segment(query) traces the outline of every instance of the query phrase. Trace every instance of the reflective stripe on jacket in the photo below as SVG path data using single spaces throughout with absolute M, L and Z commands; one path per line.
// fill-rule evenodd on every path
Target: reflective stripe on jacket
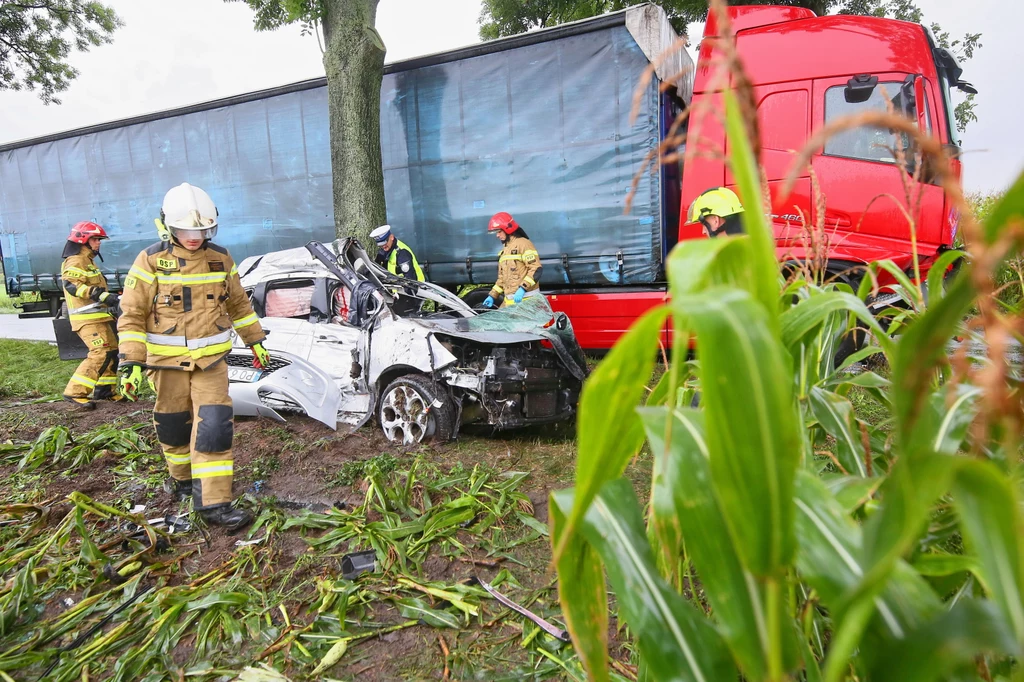
M 490 291 L 490 295 L 493 299 L 500 295 L 511 297 L 521 285 L 528 292 L 538 289 L 539 273 L 541 269 L 541 264 L 539 254 L 531 240 L 524 237 L 512 237 L 505 244 L 499 256 L 497 281 Z
M 402 276 L 411 279 L 415 279 L 419 281 L 425 281 L 425 277 L 416 257 L 412 250 L 403 242 L 396 238 L 394 247 L 391 251 L 388 257 L 387 266 L 388 271 L 397 276 Z M 398 255 L 401 250 L 407 251 L 410 257 L 413 273 L 405 272 L 407 271 L 399 272 Z
M 206 369 L 231 349 L 233 332 L 237 332 L 247 346 L 262 341 L 265 335 L 241 285 L 236 266 L 226 249 L 210 242 L 194 252 L 170 242 L 160 242 L 141 252 L 129 271 L 121 301 L 122 314 L 118 324 L 121 361 L 139 362 L 153 368 Z
M 78 332 L 84 324 L 113 321 L 113 315 L 102 306 L 83 313 L 75 312 L 93 305 L 98 301 L 98 296 L 107 290 L 106 278 L 94 264 L 95 253 L 84 244 L 78 254 L 69 257 L 62 262 L 61 275 L 72 330 Z

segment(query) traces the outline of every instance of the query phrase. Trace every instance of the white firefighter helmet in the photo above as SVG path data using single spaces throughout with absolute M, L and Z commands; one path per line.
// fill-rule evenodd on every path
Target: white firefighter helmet
M 167 191 L 160 210 L 163 223 L 177 239 L 211 239 L 216 235 L 218 211 L 213 201 L 205 191 L 188 183 L 183 183 Z

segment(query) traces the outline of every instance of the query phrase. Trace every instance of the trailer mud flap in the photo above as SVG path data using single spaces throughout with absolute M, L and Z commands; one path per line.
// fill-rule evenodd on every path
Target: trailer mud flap
M 71 330 L 70 320 L 65 317 L 60 317 L 53 320 L 53 326 L 54 334 L 57 344 L 60 360 L 81 360 L 87 357 L 88 353 L 88 349 L 77 334 Z

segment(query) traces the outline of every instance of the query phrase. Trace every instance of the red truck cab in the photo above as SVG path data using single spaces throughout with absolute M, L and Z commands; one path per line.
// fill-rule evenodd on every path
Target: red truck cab
M 798 173 L 793 189 L 784 197 L 782 189 L 798 152 L 816 132 L 839 117 L 869 110 L 890 111 L 905 115 L 948 147 L 957 179 L 961 173 L 950 92 L 953 87 L 974 90 L 960 79 L 961 70 L 949 51 L 939 48 L 929 30 L 915 23 L 872 17 L 841 15 L 819 17 L 807 9 L 775 6 L 741 6 L 728 9 L 738 51 L 754 89 L 762 145 L 761 160 L 772 199 L 772 221 L 780 264 L 808 259 L 805 225 L 824 225 L 828 274 L 847 273 L 847 280 L 856 287 L 863 264 L 889 259 L 913 277 L 915 248 L 923 277 L 932 261 L 955 242 L 959 216 L 935 179 L 926 169 L 915 177 L 913 144 L 907 136 L 881 129 L 859 128 L 833 135 Z M 548 293 L 553 307 L 569 315 L 584 349 L 609 349 L 637 317 L 666 299 L 666 286 Z M 688 122 L 688 138 L 681 173 L 679 225 L 666 225 L 666 242 L 703 237 L 699 224 L 688 223 L 687 208 L 702 191 L 723 185 L 735 189 L 735 181 L 725 161 L 729 149 L 721 117 L 693 115 Z M 715 89 L 717 23 L 712 15 L 707 22 L 695 73 L 691 111 L 698 112 L 708 104 L 722 111 L 721 96 Z M 663 344 L 672 345 L 669 323 L 664 329 Z M 908 165 L 899 165 L 895 149 L 902 149 Z M 884 306 L 896 296 L 880 296 L 875 305 Z M 878 281 L 883 285 L 893 283 L 883 272 Z
M 920 24 L 873 17 L 841 15 L 819 17 L 807 9 L 783 7 L 733 7 L 729 9 L 739 55 L 753 85 L 762 142 L 761 160 L 772 197 L 772 219 L 780 262 L 806 258 L 804 223 L 825 226 L 829 271 L 837 272 L 872 261 L 890 259 L 905 271 L 912 272 L 914 251 L 910 217 L 915 221 L 917 251 L 922 270 L 955 240 L 958 217 L 940 186 L 926 170 L 913 177 L 914 149 L 908 136 L 886 130 L 863 127 L 836 134 L 815 152 L 808 167 L 800 168 L 792 192 L 783 197 L 782 185 L 792 170 L 796 154 L 813 134 L 839 117 L 871 110 L 904 114 L 957 153 L 949 89 L 959 83 L 959 69 L 949 52 L 937 49 L 932 35 Z M 703 190 L 722 185 L 734 188 L 734 180 L 721 155 L 729 150 L 721 120 L 706 115 L 691 125 L 682 183 L 682 206 L 688 206 Z M 699 55 L 692 106 L 697 110 L 711 98 L 716 106 L 722 98 L 711 90 L 716 58 L 717 23 L 712 15 L 707 23 Z M 700 225 L 688 224 L 685 210 L 680 220 L 679 239 L 700 237 Z M 908 167 L 900 167 L 895 150 L 904 149 Z M 822 198 L 819 202 L 812 188 L 816 182 Z M 717 155 L 701 154 L 701 150 L 713 150 Z

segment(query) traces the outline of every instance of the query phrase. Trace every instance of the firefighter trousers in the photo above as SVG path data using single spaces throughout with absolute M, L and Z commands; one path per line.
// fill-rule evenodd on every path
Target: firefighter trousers
M 191 371 L 168 369 L 151 370 L 150 377 L 157 395 L 154 410 L 156 432 L 172 478 L 182 481 L 191 479 L 194 508 L 198 510 L 207 509 L 232 502 L 233 462 L 232 452 L 233 430 L 233 408 L 228 392 L 227 362 L 219 361 L 204 370 L 196 368 Z
M 64 395 L 71 398 L 87 398 L 92 394 L 95 399 L 108 399 L 117 394 L 118 343 L 113 324 L 109 322 L 98 322 L 84 325 L 76 332 L 88 349 L 88 355 L 80 364 L 69 381 L 64 391 Z

